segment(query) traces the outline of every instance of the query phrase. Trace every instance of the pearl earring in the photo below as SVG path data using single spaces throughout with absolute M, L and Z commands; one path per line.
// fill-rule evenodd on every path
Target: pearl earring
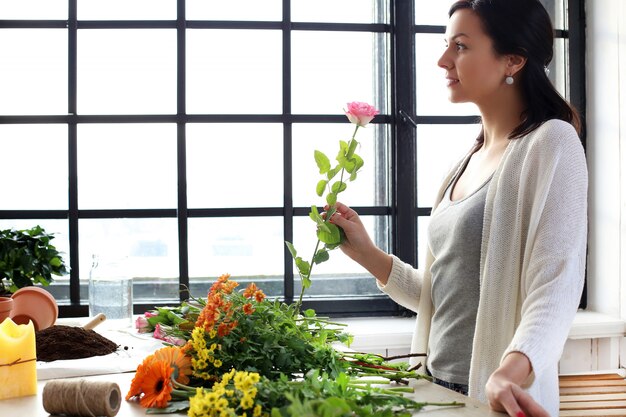
M 514 78 L 510 75 L 505 78 L 505 82 L 507 85 L 511 85 L 514 84 Z

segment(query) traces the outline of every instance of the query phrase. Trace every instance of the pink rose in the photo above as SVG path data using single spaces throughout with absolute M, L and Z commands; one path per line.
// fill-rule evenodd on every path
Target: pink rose
M 365 127 L 379 112 L 376 108 L 366 103 L 362 102 L 352 102 L 347 104 L 348 108 L 345 113 L 351 123 L 356 124 L 361 127 Z
M 166 335 L 162 328 L 161 327 L 160 323 L 157 323 L 154 330 L 153 337 L 160 340 L 165 340 Z
M 153 312 L 149 311 L 148 311 L 144 313 L 144 316 L 147 318 L 154 317 L 158 316 L 158 313 Z
M 147 320 L 148 319 L 144 316 L 140 316 L 136 319 L 135 324 L 135 326 L 139 334 L 140 333 L 148 333 L 152 331 L 152 327 Z
M 186 340 L 178 337 L 172 336 L 165 336 L 164 341 L 165 342 L 175 346 L 182 346 L 186 344 Z

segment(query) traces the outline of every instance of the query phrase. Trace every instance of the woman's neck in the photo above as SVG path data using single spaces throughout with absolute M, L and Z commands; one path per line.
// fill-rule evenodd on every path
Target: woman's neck
M 503 143 L 508 142 L 510 133 L 522 122 L 522 113 L 524 109 L 520 101 L 513 100 L 505 105 L 493 106 L 489 110 L 481 108 L 481 114 L 484 136 L 484 141 L 483 148 L 486 150 L 493 146 L 497 148 Z

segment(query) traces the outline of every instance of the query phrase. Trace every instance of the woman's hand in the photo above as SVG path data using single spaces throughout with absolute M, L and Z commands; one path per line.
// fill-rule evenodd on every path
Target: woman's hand
M 344 204 L 337 202 L 335 206 L 337 212 L 331 217 L 330 221 L 343 229 L 346 237 L 345 241 L 341 244 L 340 249 L 348 256 L 363 266 L 382 283 L 386 284 L 391 271 L 392 261 L 391 257 L 380 249 L 373 243 L 355 210 L 352 209 Z
M 525 382 L 532 370 L 530 362 L 526 356 L 518 352 L 512 352 L 506 356 L 501 365 L 489 378 L 486 385 L 486 392 L 489 405 L 493 410 L 507 413 L 510 417 L 550 417 L 546 410 L 541 407 L 528 393 L 521 388 L 521 384 Z

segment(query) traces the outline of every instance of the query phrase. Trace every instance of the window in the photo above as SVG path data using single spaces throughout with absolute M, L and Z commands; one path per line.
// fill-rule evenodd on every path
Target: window
M 463 153 L 478 130 L 473 108 L 449 105 L 433 79 L 442 79 L 436 63 L 447 18 L 447 8 L 422 0 L 395 2 L 391 0 L 235 0 L 226 2 L 199 0 L 23 0 L 17 3 L 0 0 L 4 4 L 0 32 L 6 52 L 1 59 L 0 152 L 4 157 L 6 198 L 0 199 L 0 227 L 28 228 L 38 223 L 57 236 L 55 242 L 72 269 L 69 277 L 59 278 L 49 289 L 59 301 L 62 316 L 87 314 L 87 284 L 93 254 L 105 258 L 125 258 L 129 273 L 134 277 L 135 311 L 180 301 L 188 287 L 193 295 L 202 297 L 215 278 L 226 272 L 242 283 L 253 280 L 270 295 L 290 301 L 300 293 L 300 283 L 284 241 L 292 241 L 301 254 L 312 252 L 315 241 L 308 209 L 316 204 L 313 149 L 332 155 L 351 130 L 341 110 L 349 100 L 369 101 L 382 111 L 373 124 L 359 131 L 360 152 L 366 163 L 359 178 L 341 197 L 358 210 L 378 245 L 417 266 L 433 193 L 433 181 L 454 160 L 454 153 L 437 151 L 442 147 Z M 329 262 L 316 266 L 305 304 L 323 314 L 398 314 L 401 309 L 378 291 L 368 273 L 337 250 Z M 563 1 L 545 1 L 559 30 L 553 80 L 564 94 L 581 101 L 584 75 L 579 57 L 583 26 L 569 24 L 567 18 L 577 14 Z

